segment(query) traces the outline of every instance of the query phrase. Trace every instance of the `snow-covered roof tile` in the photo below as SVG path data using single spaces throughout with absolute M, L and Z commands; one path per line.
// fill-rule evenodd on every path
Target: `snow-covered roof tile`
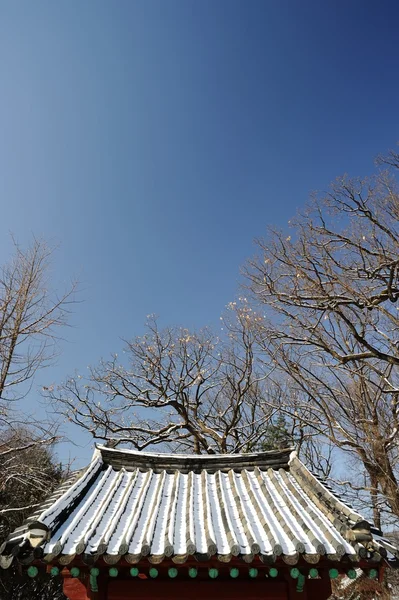
M 310 562 L 315 562 L 321 556 L 336 561 L 348 555 L 353 562 L 383 556 L 396 557 L 396 550 L 377 535 L 374 540 L 370 524 L 338 498 L 308 471 L 291 449 L 242 455 L 197 455 L 153 454 L 98 446 L 89 467 L 62 487 L 7 541 L 0 553 L 4 556 L 19 556 L 24 560 L 40 556 L 49 562 L 57 560 L 66 565 L 77 555 L 90 565 L 101 556 L 111 565 L 123 557 L 127 562 L 136 563 L 146 556 L 154 564 L 169 556 L 176 562 L 184 562 L 191 554 L 202 561 L 216 555 L 224 562 L 238 555 L 248 562 L 257 555 L 264 561 L 276 560 L 280 555 L 289 564 L 294 564 L 301 556 Z M 29 532 L 33 522 L 36 531 L 43 528 L 43 542 L 34 548 L 30 543 Z

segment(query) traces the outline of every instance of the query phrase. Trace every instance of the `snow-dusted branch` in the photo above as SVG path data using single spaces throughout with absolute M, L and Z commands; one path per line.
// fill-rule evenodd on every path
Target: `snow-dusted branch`
M 86 429 L 96 438 L 116 443 L 128 442 L 139 450 L 161 444 L 197 453 L 208 453 L 250 450 L 261 446 L 267 424 L 273 413 L 263 397 L 270 393 L 264 383 L 264 377 L 256 370 L 254 326 L 257 317 L 246 303 L 230 304 L 223 320 L 224 336 L 217 336 L 209 329 L 193 332 L 183 328 L 168 328 L 160 330 L 155 319 L 150 318 L 147 324 L 147 333 L 143 336 L 127 342 L 122 358 L 115 356 L 91 369 L 87 379 L 76 376 L 58 388 L 47 390 L 47 395 L 57 402 L 58 409 L 68 419 Z
M 291 233 L 271 229 L 268 238 L 258 240 L 259 255 L 247 264 L 245 273 L 252 305 L 266 316 L 258 325 L 258 342 L 262 346 L 267 366 L 275 365 L 274 378 L 277 383 L 284 376 L 290 381 L 291 393 L 284 396 L 282 410 L 301 424 L 302 431 L 313 432 L 348 456 L 356 457 L 358 468 L 366 474 L 367 482 L 362 486 L 371 496 L 375 520 L 378 521 L 377 493 L 383 495 L 392 512 L 399 518 L 399 483 L 398 445 L 399 441 L 398 400 L 399 378 L 399 194 L 394 174 L 399 166 L 396 153 L 391 153 L 384 164 L 391 166 L 391 171 L 378 171 L 373 177 L 363 180 L 338 179 L 326 195 L 314 197 L 305 210 L 291 224 Z

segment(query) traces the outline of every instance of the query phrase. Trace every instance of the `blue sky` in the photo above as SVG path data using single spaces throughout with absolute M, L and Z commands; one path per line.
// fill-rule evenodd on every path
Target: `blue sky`
M 331 180 L 344 172 L 363 175 L 372 169 L 374 156 L 397 144 L 399 119 L 398 36 L 399 5 L 396 1 L 338 0 L 331 1 L 307 0 L 111 0 L 0 1 L 0 255 L 5 261 L 11 252 L 10 231 L 25 245 L 34 233 L 60 246 L 54 260 L 54 281 L 61 287 L 73 277 L 80 279 L 80 303 L 75 306 L 59 363 L 39 376 L 37 385 L 56 383 L 76 369 L 84 372 L 88 364 L 121 349 L 121 339 L 141 334 L 147 313 L 160 314 L 162 323 L 196 326 L 217 324 L 222 308 L 237 294 L 240 266 L 255 250 L 253 239 L 264 234 L 268 223 L 284 227 L 313 189 L 325 189 Z M 69 452 L 84 463 L 91 452 L 91 443 L 76 430 L 68 432 L 82 448 L 61 446 L 61 458 Z M 33 408 L 39 395 L 34 389 L 28 402 Z

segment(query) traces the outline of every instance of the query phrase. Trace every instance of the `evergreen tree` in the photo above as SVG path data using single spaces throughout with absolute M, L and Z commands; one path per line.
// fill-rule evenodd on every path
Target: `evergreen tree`
M 264 438 L 261 443 L 261 447 L 262 451 L 283 449 L 291 447 L 295 445 L 294 437 L 292 433 L 289 429 L 289 425 L 287 421 L 286 417 L 283 413 L 279 412 L 273 421 L 271 420 L 267 427 Z

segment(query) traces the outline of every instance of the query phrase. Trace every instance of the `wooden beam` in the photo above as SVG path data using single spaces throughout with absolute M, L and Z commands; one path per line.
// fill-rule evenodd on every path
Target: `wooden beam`
M 208 578 L 201 580 L 185 580 L 173 579 L 137 580 L 110 579 L 109 583 L 107 600 L 165 600 L 173 598 L 190 598 L 190 600 L 203 600 L 207 598 L 239 600 L 264 600 L 288 600 L 286 583 L 282 581 L 269 581 L 257 579 L 230 579 L 223 581 Z M 319 600 L 318 595 L 310 597 Z M 324 600 L 324 596 L 319 599 Z

